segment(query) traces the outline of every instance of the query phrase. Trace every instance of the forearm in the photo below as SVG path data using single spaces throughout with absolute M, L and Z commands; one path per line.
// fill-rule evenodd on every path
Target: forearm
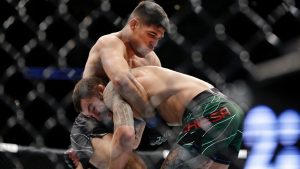
M 133 112 L 129 104 L 122 99 L 120 95 L 116 92 L 112 83 L 113 82 L 109 82 L 106 86 L 104 92 L 103 91 L 104 102 L 107 107 L 113 112 L 113 116 L 114 126 L 115 129 L 123 125 L 128 126 L 134 127 L 133 116 Z
M 115 91 L 111 82 L 109 83 L 108 83 L 105 89 L 103 95 L 104 97 L 104 101 L 107 107 L 112 110 L 113 114 L 114 128 L 113 140 L 116 140 L 116 143 L 120 143 L 120 145 L 123 145 L 123 141 L 125 137 L 126 142 L 126 144 L 134 142 L 127 142 L 129 141 L 133 138 L 134 141 L 134 127 L 133 112 L 129 104 L 124 101 L 119 94 Z
M 113 87 L 112 82 L 109 82 L 106 87 L 104 93 L 104 101 L 107 106 L 114 112 L 114 116 L 118 116 L 114 118 L 115 129 L 119 126 L 125 125 L 130 126 L 134 125 L 135 135 L 135 141 L 133 147 L 135 149 L 139 146 L 146 123 L 141 117 L 137 117 L 133 118 L 133 112 L 129 104 L 122 99 L 119 94 L 115 91 Z M 134 118 L 134 122 L 131 120 Z
M 132 112 L 129 106 L 130 105 L 125 106 L 115 107 L 119 104 L 115 104 L 113 110 L 115 113 L 113 114 L 114 124 L 114 132 L 112 142 L 112 154 L 114 159 L 119 153 L 132 151 L 134 147 L 135 135 L 134 125 Z
M 134 144 L 133 149 L 137 149 L 141 141 L 142 137 L 146 124 L 146 123 L 143 119 L 135 118 L 134 120 L 135 136 L 135 140 Z
M 128 161 L 128 157 L 131 152 L 132 152 L 133 148 L 134 137 L 130 134 L 133 129 L 131 127 L 125 126 L 120 126 L 122 127 L 118 127 L 114 132 L 113 138 L 112 141 L 112 146 L 111 150 L 109 168 L 114 169 L 123 169 L 125 165 L 126 165 Z
M 116 90 L 131 106 L 134 109 L 143 117 L 141 118 L 147 118 L 152 117 L 156 114 L 154 112 L 154 108 L 150 103 L 147 93 L 143 86 L 139 83 L 131 73 L 127 73 L 126 75 L 121 76 L 113 81 L 114 86 Z
M 122 126 L 126 126 L 134 128 L 134 124 L 133 115 L 132 109 L 130 107 L 125 101 L 121 100 L 114 104 L 112 109 L 113 113 L 114 129 L 118 129 L 117 128 Z
M 124 167 L 127 162 L 128 159 L 127 154 L 132 152 L 134 144 L 135 136 L 134 130 L 133 113 L 131 108 L 129 104 L 128 104 L 123 100 L 122 99 L 118 93 L 116 93 L 111 82 L 106 86 L 104 93 L 104 101 L 107 106 L 111 109 L 113 113 L 114 127 L 114 132 L 112 140 L 110 159 L 110 168 L 114 168 L 115 169 Z

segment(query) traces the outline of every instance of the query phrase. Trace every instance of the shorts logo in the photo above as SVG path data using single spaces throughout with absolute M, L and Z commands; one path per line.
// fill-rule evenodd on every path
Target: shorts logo
M 184 133 L 186 133 L 193 129 L 201 128 L 200 127 L 200 119 L 196 119 L 192 121 L 186 125 L 185 126 L 183 129 Z
M 207 118 L 201 118 L 199 119 L 195 119 L 188 123 L 184 126 L 183 131 L 185 133 L 189 132 L 191 130 L 200 128 L 200 127 L 204 129 L 211 125 L 211 121 L 210 123 Z
M 195 119 L 191 121 L 184 126 L 183 131 L 185 133 L 190 131 L 191 130 L 196 129 L 202 127 L 202 128 L 206 128 L 211 125 L 211 122 L 214 123 L 219 121 L 223 119 L 227 116 L 230 116 L 231 114 L 227 107 L 222 107 L 216 111 L 206 116 L 204 117 L 206 118 L 196 119 Z
M 227 116 L 230 116 L 231 114 L 227 107 L 223 107 L 218 110 L 208 115 L 207 117 L 209 120 L 210 121 L 214 123 L 219 121 L 223 119 Z

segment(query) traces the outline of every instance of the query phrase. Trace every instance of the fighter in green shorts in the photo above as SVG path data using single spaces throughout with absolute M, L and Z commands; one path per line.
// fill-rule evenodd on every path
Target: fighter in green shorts
M 213 92 L 204 91 L 195 97 L 188 105 L 183 117 L 183 128 L 177 138 L 178 144 L 191 151 L 195 151 L 200 154 L 209 157 L 216 162 L 225 164 L 229 164 L 231 160 L 229 159 L 237 157 L 242 141 L 242 131 L 241 131 L 243 115 L 242 111 L 237 104 L 232 101 L 215 89 L 212 89 Z
M 140 90 L 148 95 L 143 99 L 148 99 L 149 104 L 138 112 L 145 121 L 153 127 L 159 128 L 159 131 L 162 131 L 155 117 L 154 108 L 166 124 L 173 124 L 180 125 L 183 129 L 178 133 L 174 132 L 177 138 L 177 142 L 172 147 L 168 155 L 162 164 L 161 169 L 228 169 L 230 161 L 237 156 L 241 145 L 242 135 L 241 129 L 243 116 L 243 113 L 239 106 L 221 93 L 211 84 L 195 77 L 164 68 L 152 66 L 145 66 L 137 68 L 131 69 L 132 74 L 142 87 Z M 117 83 L 114 87 L 118 88 Z M 136 100 L 133 96 L 132 101 Z M 117 92 L 110 92 L 115 94 Z

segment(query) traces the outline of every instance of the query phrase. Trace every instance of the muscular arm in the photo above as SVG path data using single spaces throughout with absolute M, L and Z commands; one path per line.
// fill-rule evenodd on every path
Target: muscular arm
M 144 130 L 145 129 L 146 123 L 143 119 L 137 118 L 135 117 L 134 123 L 135 133 L 135 141 L 133 147 L 135 149 L 137 149 L 141 141 Z
M 145 118 L 154 116 L 153 109 L 149 103 L 147 94 L 145 90 L 130 72 L 130 67 L 125 58 L 127 56 L 126 49 L 122 41 L 117 38 L 115 39 L 107 39 L 101 43 L 99 41 L 101 48 L 90 53 L 93 55 L 98 55 L 101 59 L 101 63 L 105 72 L 109 78 L 113 83 L 115 88 L 126 101 L 138 112 L 142 113 L 141 115 Z M 156 64 L 160 64 L 160 62 L 155 61 L 151 61 Z M 152 54 L 152 57 L 158 57 L 154 54 Z M 151 56 L 146 56 L 151 58 Z
M 104 91 L 104 101 L 107 107 L 111 109 L 113 113 L 114 127 L 114 132 L 112 140 L 110 159 L 110 167 L 115 169 L 120 168 L 124 168 L 127 162 L 128 162 L 129 156 L 133 149 L 135 137 L 134 132 L 134 128 L 133 113 L 131 108 L 125 101 L 121 99 L 120 95 L 116 93 L 113 89 L 112 83 L 109 83 Z
M 101 138 L 97 138 L 97 137 L 91 139 L 91 144 L 93 148 L 93 154 L 89 160 L 91 164 L 98 168 L 107 168 L 109 164 L 110 154 L 111 150 L 111 146 L 112 134 L 108 134 Z
M 133 148 L 136 149 L 140 143 L 142 136 L 146 123 L 142 118 L 135 116 L 135 118 L 134 122 L 132 122 L 133 116 L 132 110 L 129 104 L 125 102 L 124 101 L 120 96 L 113 88 L 112 82 L 109 82 L 105 89 L 104 94 L 104 101 L 107 107 L 111 109 L 118 117 L 119 118 L 113 120 L 116 121 L 115 126 L 115 127 L 123 125 L 132 126 L 132 123 L 134 123 L 135 135 L 135 139 Z M 120 109 L 124 110 L 122 111 L 118 110 Z

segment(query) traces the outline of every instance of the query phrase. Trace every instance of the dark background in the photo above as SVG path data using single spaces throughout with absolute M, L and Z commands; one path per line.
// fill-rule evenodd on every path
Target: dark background
M 26 147 L 60 149 L 55 154 L 59 154 L 69 146 L 69 132 L 72 124 L 77 114 L 74 110 L 71 99 L 71 95 L 74 85 L 80 77 L 88 55 L 89 49 L 101 35 L 120 30 L 125 23 L 128 15 L 140 1 L 134 0 L 67 0 L 63 1 L 53 0 L 1 0 L 0 5 L 0 137 L 0 142 L 17 144 Z M 237 101 L 246 112 L 256 105 L 266 105 L 271 107 L 276 115 L 289 108 L 300 111 L 299 97 L 300 57 L 300 5 L 299 1 L 289 0 L 194 0 L 162 0 L 156 2 L 164 8 L 170 19 L 172 25 L 172 29 L 159 44 L 155 51 L 161 60 L 162 66 L 188 74 L 206 80 Z M 14 165 L 19 163 L 27 168 L 24 159 L 23 155 L 4 152 L 0 157 L 0 163 L 7 163 L 6 158 L 14 161 Z M 50 162 L 61 162 L 49 165 L 64 167 L 60 155 L 46 156 Z M 158 147 L 151 147 L 144 141 L 140 148 L 141 151 L 150 149 L 154 150 Z M 242 168 L 245 159 L 241 159 L 239 163 L 231 168 Z M 25 156 L 30 159 L 39 159 L 36 157 Z

